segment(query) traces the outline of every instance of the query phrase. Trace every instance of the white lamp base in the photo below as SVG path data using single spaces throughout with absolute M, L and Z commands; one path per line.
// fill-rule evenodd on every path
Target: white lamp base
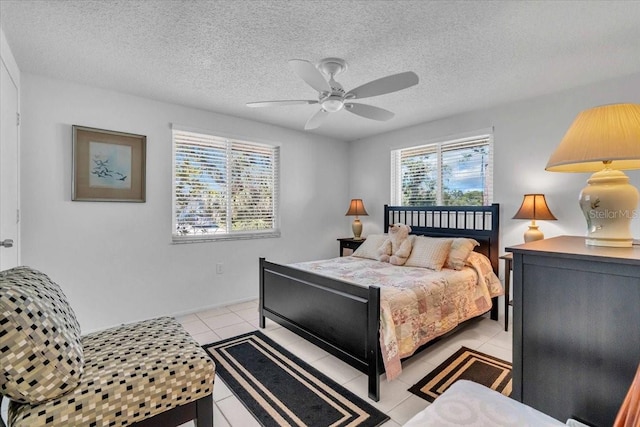
M 579 201 L 588 226 L 585 244 L 595 246 L 618 247 L 631 247 L 633 242 L 630 224 L 635 215 L 639 197 L 638 190 L 629 183 L 629 178 L 621 171 L 606 168 L 593 174 L 588 181 L 588 185 L 581 192 Z
M 539 230 L 539 226 L 535 224 L 535 220 L 532 220 L 532 222 L 529 226 L 528 230 L 524 233 L 524 240 L 526 243 L 530 242 L 544 239 L 544 237 L 543 233 Z
M 352 229 L 354 236 L 354 240 L 361 240 L 362 226 L 362 225 L 361 221 L 357 218 L 353 220 Z

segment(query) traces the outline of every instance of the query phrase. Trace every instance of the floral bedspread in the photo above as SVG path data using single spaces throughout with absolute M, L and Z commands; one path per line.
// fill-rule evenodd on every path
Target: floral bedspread
M 290 266 L 364 286 L 377 285 L 381 287 L 381 312 L 380 343 L 387 379 L 395 379 L 401 372 L 401 359 L 410 356 L 423 344 L 454 329 L 459 323 L 488 311 L 491 307 L 491 298 L 504 293 L 501 283 L 492 270 L 489 260 L 480 254 L 472 253 L 467 262 L 470 266 L 460 271 L 444 269 L 439 272 L 419 267 L 396 266 L 378 261 L 350 256 L 318 261 L 295 263 Z

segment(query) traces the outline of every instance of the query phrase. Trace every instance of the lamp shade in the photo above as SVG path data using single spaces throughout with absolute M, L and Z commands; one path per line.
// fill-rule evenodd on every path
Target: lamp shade
M 544 235 L 539 229 L 535 222 L 537 220 L 557 220 L 548 208 L 544 194 L 525 194 L 520 208 L 513 218 L 514 219 L 524 219 L 531 220 L 528 230 L 525 232 L 524 237 L 525 242 L 530 242 L 543 239 Z
M 547 205 L 544 194 L 525 194 L 523 201 L 521 206 L 512 219 L 542 220 L 555 220 L 557 219 L 551 212 Z
M 587 223 L 587 245 L 615 247 L 632 247 L 633 241 L 630 224 L 635 215 L 640 195 L 637 189 L 629 183 L 629 178 L 621 170 L 640 169 L 640 104 L 613 104 L 588 109 L 578 115 L 547 163 L 546 170 L 561 172 L 594 172 L 580 194 L 579 202 Z
M 361 199 L 352 199 L 347 214 L 346 212 L 345 216 L 368 216 L 368 214 Z
M 348 210 L 345 216 L 353 216 L 357 217 L 353 220 L 352 228 L 354 235 L 354 239 L 359 240 L 361 239 L 362 228 L 362 224 L 359 219 L 358 216 L 362 215 L 367 216 L 368 214 L 365 209 L 363 204 L 362 199 L 352 199 Z
M 603 169 L 603 162 L 610 163 L 610 168 L 616 170 L 640 169 L 640 104 L 611 104 L 592 108 L 579 113 L 556 149 L 549 159 L 545 169 L 549 171 L 562 172 L 595 172 Z

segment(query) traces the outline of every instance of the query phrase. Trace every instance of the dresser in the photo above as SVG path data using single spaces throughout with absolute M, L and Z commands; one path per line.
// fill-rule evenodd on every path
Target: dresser
M 507 248 L 513 255 L 513 398 L 563 421 L 572 417 L 596 426 L 611 426 L 640 362 L 640 247 L 624 248 L 610 248 L 586 246 L 583 237 L 562 236 Z

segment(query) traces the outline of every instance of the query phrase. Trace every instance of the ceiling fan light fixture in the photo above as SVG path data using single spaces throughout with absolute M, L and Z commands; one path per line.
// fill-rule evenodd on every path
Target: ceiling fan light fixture
M 316 129 L 325 121 L 329 114 L 344 110 L 361 117 L 379 121 L 386 121 L 395 117 L 393 112 L 370 105 L 358 103 L 351 103 L 352 100 L 371 97 L 399 91 L 418 84 L 419 78 L 415 73 L 410 71 L 391 75 L 368 82 L 348 92 L 333 78 L 347 69 L 347 63 L 343 59 L 331 57 L 322 59 L 316 66 L 307 60 L 295 59 L 288 60 L 290 65 L 296 74 L 310 86 L 318 92 L 317 100 L 286 100 L 251 102 L 246 105 L 250 107 L 262 107 L 284 105 L 307 104 L 320 104 L 320 109 L 305 123 L 304 130 Z
M 333 95 L 328 97 L 324 100 L 321 103 L 323 109 L 328 112 L 336 112 L 341 110 L 344 106 L 344 102 L 340 96 Z

